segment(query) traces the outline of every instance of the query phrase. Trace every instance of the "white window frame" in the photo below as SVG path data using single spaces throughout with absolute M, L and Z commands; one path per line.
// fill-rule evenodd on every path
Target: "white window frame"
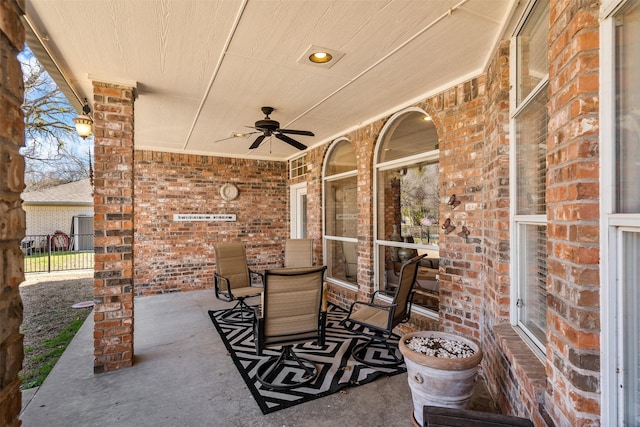
M 354 170 L 337 174 L 326 176 L 327 167 L 330 165 L 325 161 L 323 165 L 323 174 L 322 191 L 323 195 L 322 200 L 322 217 L 323 255 L 323 259 L 327 260 L 327 255 L 328 251 L 327 246 L 329 241 L 333 241 L 348 242 L 357 244 L 357 238 L 353 238 L 341 236 L 326 235 L 326 226 L 327 222 L 326 217 L 326 183 L 352 177 L 357 177 L 358 173 L 357 166 Z M 358 291 L 358 286 L 351 283 L 334 278 L 327 275 L 326 277 L 326 281 L 343 287 L 352 291 Z M 348 138 L 339 138 L 333 142 L 329 148 L 325 159 L 331 159 L 331 152 L 337 147 L 341 141 L 348 141 Z
M 308 166 L 306 157 L 306 153 L 299 156 L 289 160 L 290 179 L 298 178 L 306 176 L 308 170 Z M 294 164 L 298 164 L 295 167 Z
M 516 150 L 517 144 L 516 137 L 516 121 L 519 115 L 542 90 L 546 90 L 549 78 L 548 72 L 530 93 L 518 104 L 517 99 L 519 62 L 518 53 L 517 38 L 521 33 L 538 0 L 530 2 L 512 37 L 510 47 L 510 81 L 512 89 L 510 93 L 510 133 L 511 137 L 510 152 L 510 192 L 511 196 L 510 211 L 510 257 L 511 261 L 510 266 L 511 283 L 510 296 L 511 301 L 510 312 L 510 320 L 515 329 L 524 340 L 529 343 L 531 348 L 538 358 L 544 361 L 545 355 L 545 345 L 536 338 L 520 321 L 521 310 L 517 305 L 522 296 L 521 269 L 522 258 L 519 249 L 523 243 L 520 234 L 520 225 L 548 225 L 546 214 L 530 215 L 517 215 L 517 189 L 518 185 L 517 178 Z
M 402 117 L 407 113 L 414 111 L 428 115 L 425 111 L 416 107 L 410 107 L 399 112 L 389 119 L 382 129 L 380 133 L 374 149 L 373 172 L 373 229 L 374 251 L 374 286 L 375 290 L 379 290 L 381 280 L 378 263 L 379 257 L 379 246 L 387 246 L 408 247 L 412 249 L 422 249 L 439 251 L 439 247 L 434 245 L 412 244 L 396 242 L 384 239 L 378 237 L 378 186 L 378 172 L 405 166 L 410 166 L 420 162 L 437 160 L 439 164 L 439 149 L 395 160 L 388 161 L 383 163 L 378 163 L 380 146 L 383 142 L 387 133 L 395 124 L 394 122 Z M 439 320 L 439 313 L 420 306 L 413 303 L 411 311 L 435 320 Z M 381 294 L 378 297 L 382 300 L 391 301 L 391 298 Z
M 621 278 L 622 272 L 621 236 L 623 232 L 640 232 L 640 214 L 623 214 L 615 213 L 615 169 L 616 130 L 615 29 L 615 15 L 625 4 L 627 0 L 604 0 L 600 9 L 601 22 L 600 29 L 600 109 L 599 113 L 600 169 L 600 279 L 601 333 L 600 337 L 601 355 L 601 425 L 622 426 L 624 422 L 624 390 L 622 386 L 623 350 L 622 333 L 624 326 L 622 299 L 624 295 Z
M 290 186 L 290 236 L 294 239 L 307 237 L 307 230 L 303 228 L 305 224 L 306 212 L 303 208 L 302 198 L 307 196 L 307 182 L 303 183 L 295 184 Z

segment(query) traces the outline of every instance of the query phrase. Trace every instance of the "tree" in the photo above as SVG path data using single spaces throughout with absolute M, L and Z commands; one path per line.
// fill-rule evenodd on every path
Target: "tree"
M 439 165 L 435 163 L 422 165 L 413 168 L 409 168 L 402 177 L 402 186 L 401 201 L 403 212 L 403 216 L 407 218 L 410 226 L 420 226 L 423 218 L 432 217 L 436 220 L 438 219 L 439 199 Z
M 89 177 L 90 143 L 79 138 L 75 131 L 72 119 L 78 114 L 60 89 L 46 71 L 44 67 L 27 47 L 19 56 L 24 77 L 24 96 L 23 109 L 25 120 L 25 146 L 20 150 L 25 158 L 25 181 L 28 191 L 75 181 Z

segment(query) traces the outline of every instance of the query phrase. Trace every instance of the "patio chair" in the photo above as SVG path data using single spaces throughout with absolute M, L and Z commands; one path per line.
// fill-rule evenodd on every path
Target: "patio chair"
M 392 338 L 401 338 L 392 331 L 399 324 L 409 321 L 413 294 L 413 288 L 416 280 L 418 263 L 425 255 L 419 255 L 403 263 L 399 273 L 398 283 L 394 290 L 377 290 L 372 296 L 369 302 L 354 302 L 351 306 L 347 316 L 340 324 L 351 331 L 363 336 L 366 340 L 353 347 L 352 355 L 355 360 L 366 365 L 377 367 L 389 367 L 396 366 L 402 363 L 403 359 L 396 345 L 388 342 Z M 376 297 L 382 294 L 392 297 L 392 302 L 376 301 Z M 373 360 L 372 355 L 379 357 L 380 361 Z
M 479 427 L 534 427 L 533 422 L 527 418 L 463 409 L 424 405 L 423 408 L 423 423 L 424 427 L 440 427 L 444 426 L 451 427 L 466 427 L 470 426 Z
M 307 267 L 313 266 L 313 239 L 288 239 L 285 241 L 284 260 L 284 268 Z
M 272 389 L 290 389 L 306 384 L 314 380 L 318 373 L 318 368 L 312 361 L 299 357 L 294 351 L 294 345 L 313 341 L 320 346 L 324 346 L 324 336 L 325 320 L 321 313 L 323 282 L 326 266 L 293 268 L 269 270 L 265 272 L 262 312 L 254 326 L 256 353 L 260 356 L 265 348 L 282 347 L 279 355 L 271 357 L 258 366 L 256 375 L 259 382 L 266 387 Z
M 260 282 L 263 283 L 263 279 L 261 274 L 249 269 L 246 256 L 245 248 L 242 243 L 219 243 L 214 245 L 216 268 L 214 275 L 214 290 L 216 298 L 227 301 L 237 301 L 236 305 L 227 311 L 223 317 L 226 322 L 234 322 L 251 321 L 255 319 L 254 310 L 246 304 L 245 299 L 252 296 L 260 295 L 263 291 L 262 287 L 253 286 L 252 281 L 252 277 L 258 277 Z

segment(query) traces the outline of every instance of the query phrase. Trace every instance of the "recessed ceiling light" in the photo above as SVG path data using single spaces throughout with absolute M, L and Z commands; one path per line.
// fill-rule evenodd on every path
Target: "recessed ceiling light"
M 315 45 L 311 45 L 306 50 L 297 60 L 298 63 L 315 67 L 330 68 L 336 64 L 344 55 L 344 53 L 331 49 Z
M 315 52 L 309 56 L 309 60 L 312 62 L 317 63 L 325 63 L 329 62 L 333 59 L 332 55 L 326 52 Z
M 429 115 L 425 115 L 423 119 L 425 121 L 431 121 L 432 119 Z

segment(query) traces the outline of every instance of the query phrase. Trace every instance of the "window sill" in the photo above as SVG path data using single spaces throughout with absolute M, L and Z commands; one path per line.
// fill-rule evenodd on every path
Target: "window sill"
M 534 351 L 529 346 L 512 325 L 508 324 L 502 324 L 494 327 L 493 331 L 495 335 L 498 346 L 503 353 L 506 359 L 510 362 L 512 378 L 534 399 L 536 404 L 544 405 L 544 399 L 547 381 L 547 377 L 544 363 Z
M 358 287 L 358 286 L 338 279 L 332 278 L 326 278 L 325 281 L 334 285 L 336 285 L 351 291 L 357 292 L 359 288 Z

